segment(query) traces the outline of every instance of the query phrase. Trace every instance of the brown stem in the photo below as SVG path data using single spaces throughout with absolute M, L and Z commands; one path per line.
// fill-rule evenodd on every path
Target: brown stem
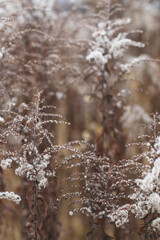
M 102 221 L 102 225 L 103 237 L 102 235 L 103 238 L 101 239 L 105 240 L 106 239 L 105 226 L 105 217 L 103 215 Z
M 105 79 L 104 72 L 103 70 L 102 77 L 102 147 L 101 145 L 102 149 L 102 157 L 104 157 L 105 153 L 104 147 L 105 141 L 105 124 L 106 120 L 105 105 L 105 86 L 104 88 L 105 84 Z
M 34 223 L 35 221 L 34 226 L 34 232 L 35 240 L 37 240 L 38 234 L 38 207 L 37 203 L 38 195 L 37 186 L 36 179 L 33 183 L 34 193 Z M 36 173 L 36 170 L 34 161 L 36 154 L 35 147 L 36 149 L 36 134 L 38 118 L 39 113 L 40 97 L 40 93 L 38 93 L 38 98 L 37 102 L 36 111 L 34 122 L 34 126 L 33 143 L 33 166 Z
M 37 198 L 38 198 L 37 191 L 37 185 L 35 180 L 34 182 L 34 222 L 35 220 L 34 228 L 35 236 L 35 240 L 37 240 L 38 230 L 37 232 L 38 226 L 38 213 Z
M 105 105 L 106 107 L 105 100 L 105 94 L 106 96 L 105 89 L 105 82 L 106 84 L 104 72 L 103 70 L 102 77 L 102 138 L 101 140 L 102 144 L 101 149 L 102 147 L 101 152 L 101 156 L 104 157 L 105 155 L 105 130 L 106 120 L 106 116 Z M 102 232 L 103 236 L 102 239 L 105 239 L 105 218 L 103 215 L 102 224 Z
M 156 116 L 155 115 L 153 116 L 154 120 L 154 124 L 153 122 L 154 126 L 153 125 L 154 129 L 154 139 L 155 143 L 156 141 L 157 135 L 156 137 L 157 133 L 156 134 L 157 131 L 156 126 L 157 128 L 156 123 Z
M 95 239 L 93 238 L 94 228 L 94 222 L 92 217 L 91 220 L 91 240 Z
M 106 104 L 105 105 L 106 95 L 106 91 L 107 89 L 105 87 L 106 83 L 105 74 L 105 65 L 104 68 L 102 72 L 102 140 L 101 138 L 102 142 L 102 152 L 101 156 L 104 157 L 105 155 L 105 134 L 106 118 L 106 108 L 105 110 Z M 106 240 L 105 225 L 105 216 L 103 216 L 102 223 L 102 239 Z M 108 3 L 107 21 L 107 22 L 109 21 L 110 7 L 111 1 L 109 0 Z

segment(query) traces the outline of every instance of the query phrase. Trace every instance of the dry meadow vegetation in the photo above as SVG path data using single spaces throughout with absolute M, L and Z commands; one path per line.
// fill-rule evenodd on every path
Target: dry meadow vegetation
M 160 33 L 160 0 L 63 0 L 0 0 L 0 133 L 0 240 L 112 240 L 160 240 L 160 78 L 160 45 L 159 41 Z

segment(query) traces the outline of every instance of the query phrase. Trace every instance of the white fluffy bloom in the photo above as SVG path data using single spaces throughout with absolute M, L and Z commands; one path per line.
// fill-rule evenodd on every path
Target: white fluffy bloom
M 152 211 L 155 212 L 156 212 L 160 213 L 160 195 L 158 193 L 154 192 L 149 196 L 149 203 L 150 203 L 152 207 Z
M 160 178 L 160 157 L 159 157 L 155 160 L 154 165 L 154 166 L 152 170 L 152 179 L 154 183 L 158 184 L 159 187 L 160 185 L 160 180 L 159 182 Z
M 139 63 L 148 61 L 152 61 L 150 60 L 152 59 L 147 56 L 142 55 L 142 56 L 137 57 L 133 59 L 129 62 L 125 64 L 120 64 L 119 66 L 122 71 L 123 72 L 130 73 L 131 68 L 132 68 Z
M 38 154 L 38 150 L 35 146 L 34 151 L 36 152 L 37 156 L 38 157 L 33 158 L 33 163 L 29 163 L 26 158 L 22 157 L 21 157 L 15 162 L 19 165 L 18 166 L 15 170 L 15 174 L 19 176 L 24 176 L 30 181 L 37 181 L 39 189 L 45 188 L 46 187 L 48 182 L 48 178 L 51 177 L 55 176 L 55 172 L 52 172 L 48 170 L 46 170 L 50 162 L 49 160 L 51 157 L 51 155 L 49 154 Z M 6 160 L 1 162 L 3 169 L 6 169 L 7 166 L 10 166 L 11 162 L 10 164 L 9 158 L 6 162 Z M 28 152 L 31 157 L 32 154 L 32 150 L 28 150 L 30 151 Z M 33 148 L 32 144 L 30 147 Z
M 139 42 L 133 41 L 130 39 L 120 39 L 116 38 L 118 39 L 114 39 L 112 42 L 111 48 L 109 49 L 109 53 L 114 55 L 112 56 L 115 58 L 123 57 L 125 50 L 128 49 L 129 46 L 132 46 L 142 48 L 145 46 L 144 44 Z
M 119 208 L 108 216 L 111 220 L 112 221 L 116 223 L 116 227 L 122 225 L 126 220 L 127 222 L 127 211 L 131 211 L 135 216 L 136 218 L 141 219 L 145 218 L 148 214 L 153 213 L 155 213 L 155 216 L 160 213 L 160 159 L 159 155 L 160 145 L 160 137 L 157 137 L 153 148 L 150 143 L 146 144 L 150 149 L 151 156 L 152 160 L 148 160 L 149 166 L 148 164 L 147 172 L 143 172 L 143 176 L 145 176 L 141 179 L 136 179 L 135 182 L 137 186 L 134 193 L 128 196 L 134 203 L 132 204 L 125 205 Z M 160 230 L 160 217 L 159 219 L 158 217 L 153 220 L 151 219 L 152 222 L 151 225 L 154 231 Z M 126 211 L 121 211 L 124 210 Z
M 33 169 L 34 171 L 33 165 L 27 162 L 23 162 L 23 160 L 21 160 L 19 165 L 21 165 L 16 169 L 15 170 L 15 174 L 19 176 L 23 176 L 27 175 L 25 176 L 29 179 L 31 177 L 29 176 L 33 174 Z
M 155 218 L 157 219 L 153 220 L 151 226 L 152 224 L 153 229 L 160 231 L 160 218 Z
M 93 51 L 88 55 L 86 59 L 88 60 L 86 61 L 89 61 L 94 60 L 97 65 L 99 65 L 104 66 L 107 62 L 107 61 L 103 55 L 102 52 L 101 52 L 97 50 L 96 50 L 94 51 Z
M 137 218 L 143 218 L 148 214 L 151 212 L 154 213 L 160 213 L 160 162 L 160 157 L 156 157 L 155 161 L 149 161 L 149 164 L 153 164 L 153 165 L 149 172 L 143 173 L 145 174 L 144 178 L 140 179 L 136 179 L 136 183 L 138 187 L 135 191 L 137 192 L 129 196 L 130 198 L 131 199 L 135 201 L 135 204 L 133 204 L 133 208 L 132 212 L 134 213 Z M 152 152 L 153 157 L 159 155 L 160 147 L 160 137 L 157 137 L 156 142 L 155 140 L 154 148 L 150 148 L 152 149 L 151 154 Z M 152 227 L 156 229 L 160 228 L 159 227 L 159 221 L 157 217 L 152 223 Z
M 11 167 L 12 161 L 12 159 L 6 158 L 8 159 L 3 159 L 0 164 L 0 165 L 3 170 L 7 170 L 6 169 Z
M 148 173 L 144 178 L 143 180 L 139 179 L 136 179 L 135 181 L 138 186 L 145 192 L 147 193 L 148 192 L 152 192 L 154 188 L 154 185 L 152 181 L 153 180 L 152 178 L 152 174 L 150 173 Z
M 89 215 L 93 216 L 92 213 L 91 207 L 84 207 L 80 208 L 80 210 L 82 213 L 87 215 L 88 217 Z
M 142 200 L 141 198 L 142 196 L 139 192 L 139 196 L 135 199 L 133 200 L 137 201 L 136 203 L 132 205 L 132 209 L 131 212 L 135 214 L 135 217 L 141 219 L 145 217 L 149 212 L 150 208 L 147 202 Z
M 136 63 L 136 59 L 134 62 L 126 64 L 119 64 L 119 61 L 115 61 L 118 59 L 124 57 L 125 52 L 130 46 L 142 48 L 145 46 L 143 43 L 134 41 L 128 38 L 127 37 L 128 33 L 127 32 L 119 33 L 117 35 L 117 30 L 121 27 L 122 27 L 130 23 L 132 21 L 129 19 L 115 19 L 107 22 L 109 23 L 107 24 L 104 22 L 100 22 L 97 27 L 96 31 L 93 32 L 92 35 L 93 40 L 91 44 L 91 49 L 90 47 L 89 53 L 86 58 L 88 62 L 89 61 L 94 60 L 96 65 L 100 68 L 103 69 L 105 65 L 108 61 L 110 59 L 114 59 L 115 64 L 114 68 L 118 68 L 122 71 L 127 71 Z M 141 60 L 143 59 L 139 60 L 137 61 L 143 61 Z
M 38 185 L 39 189 L 45 188 L 47 186 L 48 182 L 47 178 L 43 177 L 44 178 L 40 179 Z
M 0 199 L 5 199 L 10 200 L 16 203 L 17 204 L 19 204 L 21 200 L 21 197 L 13 192 L 9 192 L 8 191 L 4 192 L 0 192 Z
M 122 208 L 127 207 L 125 206 L 123 207 L 121 207 L 114 212 L 108 215 L 109 219 L 110 217 L 111 222 L 115 222 L 116 226 L 119 227 L 125 223 L 127 223 L 129 221 L 128 216 L 128 210 Z
M 159 155 L 160 153 L 160 137 L 158 136 L 154 145 L 154 147 Z
M 0 59 L 4 57 L 3 56 L 5 52 L 5 48 L 3 47 L 2 46 L 0 53 Z
M 143 178 L 145 179 L 138 179 L 136 180 L 136 184 L 140 187 L 142 191 L 146 192 L 151 193 L 153 192 L 154 188 L 159 189 L 160 185 L 159 183 L 160 181 L 160 157 L 158 157 L 155 161 L 153 165 L 153 167 L 151 171 L 152 172 L 147 173 L 145 177 Z
M 73 216 L 74 213 L 71 211 L 69 211 L 69 215 L 72 216 Z
M 0 115 L 0 122 L 3 123 L 4 123 L 4 117 L 3 119 Z

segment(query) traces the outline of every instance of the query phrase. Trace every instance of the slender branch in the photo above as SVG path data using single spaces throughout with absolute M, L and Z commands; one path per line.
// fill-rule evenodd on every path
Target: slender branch
M 94 229 L 94 225 L 93 216 L 91 219 L 91 240 L 95 239 L 93 237 Z
M 102 157 L 104 157 L 104 151 L 105 135 L 105 124 L 106 120 L 105 105 L 105 100 L 106 96 L 105 85 L 106 84 L 105 77 L 105 65 L 104 68 L 102 72 Z M 108 23 L 109 19 L 110 11 L 111 4 L 111 0 L 108 0 L 107 16 L 106 22 L 107 21 Z
M 34 221 L 35 219 L 34 228 L 35 236 L 35 240 L 37 240 L 37 234 L 38 236 L 37 232 L 38 233 L 37 229 L 38 231 L 38 213 L 37 198 L 38 198 L 37 193 L 37 185 L 35 180 L 34 183 Z
M 35 240 L 37 240 L 38 234 L 38 210 L 37 201 L 38 197 L 37 190 L 37 186 L 36 179 L 33 183 L 34 193 L 34 219 L 35 223 L 34 224 Z M 36 170 L 35 166 L 34 161 L 36 154 L 35 147 L 36 149 L 36 134 L 38 118 L 39 113 L 40 97 L 40 93 L 38 93 L 38 98 L 37 102 L 36 111 L 34 122 L 34 126 L 33 141 L 33 165 L 35 172 Z
M 105 131 L 106 117 L 106 113 L 105 109 L 106 103 L 105 105 L 106 94 L 105 87 L 106 83 L 105 74 L 105 67 L 102 73 L 102 157 L 104 157 L 105 153 Z M 105 239 L 105 218 L 103 215 L 102 223 L 103 239 Z M 109 20 L 110 8 L 110 4 L 111 4 L 110 0 L 108 1 L 107 18 L 107 23 Z
M 156 116 L 154 114 L 153 118 L 154 122 L 153 123 L 154 127 L 153 125 L 154 129 L 154 139 L 155 143 L 156 141 L 157 135 L 156 137 L 157 133 L 156 134 L 157 130 L 156 127 L 157 129 L 156 122 Z
M 105 153 L 105 130 L 106 120 L 106 116 L 105 105 L 106 107 L 105 100 L 105 94 L 106 96 L 105 89 L 105 77 L 104 72 L 103 70 L 102 77 L 102 137 L 101 142 L 102 140 L 102 147 L 101 145 L 102 151 L 101 149 L 102 153 L 101 156 L 104 157 Z M 103 239 L 105 240 L 105 218 L 103 215 L 102 224 L 102 229 Z
M 105 137 L 105 124 L 106 120 L 105 105 L 105 79 L 104 72 L 103 70 L 102 77 L 102 157 L 104 157 L 105 149 L 104 151 Z
M 35 152 L 36 140 L 36 135 L 37 125 L 39 112 L 40 98 L 40 93 L 38 93 L 38 97 L 36 111 L 34 123 L 34 127 L 33 142 L 33 148 L 34 146 L 33 152 L 35 156 Z
M 106 91 L 105 87 L 106 83 L 105 74 L 105 66 L 102 73 L 102 147 L 101 145 L 102 149 L 102 157 L 104 157 L 105 153 L 105 133 L 106 117 L 106 113 L 105 109 L 106 103 L 105 105 L 106 95 Z M 105 235 L 106 237 L 105 230 L 105 216 L 103 216 L 102 221 L 102 235 L 103 233 L 102 239 L 106 240 L 104 239 L 106 239 Z M 110 0 L 108 1 L 107 18 L 107 23 L 109 20 L 110 8 L 111 2 Z

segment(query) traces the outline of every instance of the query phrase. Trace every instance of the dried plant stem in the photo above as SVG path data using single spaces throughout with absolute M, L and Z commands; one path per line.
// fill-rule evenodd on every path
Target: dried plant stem
M 105 87 L 106 81 L 104 73 L 104 72 L 103 70 L 102 77 L 102 137 L 101 142 L 102 140 L 101 152 L 101 156 L 104 157 L 105 153 L 105 132 L 106 118 L 105 105 L 106 107 L 105 100 Z M 105 218 L 103 215 L 102 224 L 102 234 L 103 238 L 101 239 L 105 239 Z
M 35 221 L 34 225 L 35 239 L 36 240 L 37 240 L 37 237 L 38 233 L 37 235 L 38 230 L 37 232 L 38 226 L 38 213 L 37 198 L 38 198 L 37 191 L 37 185 L 35 180 L 34 185 L 34 221 Z
M 106 240 L 105 226 L 105 217 L 103 215 L 102 222 L 102 232 L 103 230 L 102 234 L 103 232 L 102 239 L 102 240 Z
M 153 125 L 154 129 L 154 139 L 156 143 L 157 134 L 156 131 L 157 133 L 157 129 L 155 128 L 157 128 L 156 123 L 156 116 L 154 114 L 153 118 L 154 122 L 153 120 L 154 127 Z
M 102 79 L 102 154 L 101 154 L 103 158 L 105 153 L 104 147 L 105 141 L 105 124 L 106 120 L 105 105 L 105 79 L 104 72 L 103 70 Z
M 37 185 L 36 181 L 33 182 L 34 194 L 34 232 L 35 240 L 37 240 L 38 234 L 38 207 L 37 203 L 38 197 Z M 36 155 L 35 147 L 36 149 L 36 134 L 38 118 L 39 113 L 40 97 L 40 93 L 38 93 L 38 98 L 37 102 L 35 118 L 34 125 L 33 143 L 33 162 L 34 170 L 36 171 L 34 164 L 34 160 Z
M 91 238 L 89 239 L 94 240 L 94 233 L 93 235 L 94 231 L 94 221 L 92 217 L 91 219 L 91 223 L 90 221 L 91 228 L 90 226 L 91 230 L 90 232 L 91 234 Z
M 106 106 L 105 101 L 105 95 L 106 97 L 105 90 L 105 86 L 106 82 L 105 75 L 105 69 L 103 69 L 102 76 L 102 140 L 101 138 L 102 144 L 102 151 L 101 149 L 102 153 L 102 157 L 104 157 L 105 153 L 105 131 L 106 119 L 105 104 Z M 105 230 L 105 218 L 103 215 L 102 224 L 102 239 L 106 240 L 104 239 L 106 239 L 105 235 L 106 237 Z M 109 21 L 110 5 L 111 4 L 110 0 L 108 2 L 108 9 L 107 18 L 107 22 Z

